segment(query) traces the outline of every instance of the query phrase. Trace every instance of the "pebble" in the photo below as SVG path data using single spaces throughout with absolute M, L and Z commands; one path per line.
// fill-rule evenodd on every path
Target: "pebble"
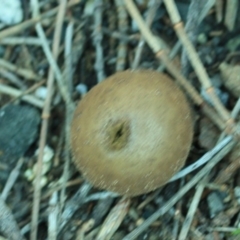
M 224 210 L 224 206 L 223 201 L 217 192 L 213 192 L 209 194 L 207 198 L 208 205 L 210 213 L 210 217 L 212 218 L 214 217 L 220 212 Z
M 0 134 L 0 162 L 3 162 L 12 167 L 16 162 L 19 158 L 23 156 L 30 146 L 35 140 L 37 136 L 38 128 L 40 121 L 40 114 L 36 108 L 26 105 L 18 105 L 10 104 L 0 110 L 0 125 L 1 129 Z
M 23 18 L 23 12 L 21 4 L 21 0 L 1 0 L 0 3 L 0 21 L 5 24 L 8 25 L 13 25 L 22 22 Z
M 238 186 L 234 188 L 234 193 L 239 205 L 240 205 L 240 186 Z

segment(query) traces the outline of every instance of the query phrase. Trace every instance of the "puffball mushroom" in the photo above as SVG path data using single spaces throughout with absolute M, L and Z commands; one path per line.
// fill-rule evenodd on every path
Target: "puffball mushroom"
M 116 192 L 122 195 L 134 196 L 152 191 L 165 184 L 184 164 L 189 152 L 193 135 L 191 114 L 189 106 L 183 93 L 171 79 L 165 75 L 154 71 L 146 70 L 141 70 L 137 71 L 128 71 L 118 72 L 92 88 L 80 102 L 75 111 L 71 129 L 71 135 L 73 156 L 76 166 L 86 178 L 91 183 L 96 187 Z

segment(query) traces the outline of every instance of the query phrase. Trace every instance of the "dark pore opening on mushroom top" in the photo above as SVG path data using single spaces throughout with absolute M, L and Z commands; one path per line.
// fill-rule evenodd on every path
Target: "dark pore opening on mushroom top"
M 121 119 L 113 122 L 110 122 L 107 126 L 106 133 L 107 145 L 110 150 L 119 150 L 123 148 L 127 145 L 129 139 L 130 133 L 130 125 L 128 120 L 125 120 Z

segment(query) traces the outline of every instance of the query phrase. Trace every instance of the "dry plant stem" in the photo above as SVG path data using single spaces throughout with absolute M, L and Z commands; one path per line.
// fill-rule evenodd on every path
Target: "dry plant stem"
M 154 53 L 156 53 L 162 50 L 162 48 L 157 37 L 155 37 L 145 23 L 139 12 L 134 3 L 132 0 L 124 0 L 125 4 L 126 7 L 128 11 L 132 18 L 136 21 L 141 32 L 149 46 L 151 47 Z
M 31 104 L 35 106 L 36 107 L 41 108 L 39 109 L 43 108 L 44 104 L 44 102 L 36 97 L 35 97 L 31 95 L 24 95 L 24 92 L 20 91 L 16 89 L 5 85 L 0 83 L 0 93 L 2 93 L 7 94 L 16 98 L 21 97 L 22 100 Z
M 127 17 L 127 13 L 123 3 L 122 0 L 115 0 L 115 4 L 117 8 L 118 16 L 118 26 L 120 34 L 126 35 L 128 28 Z M 120 42 L 118 46 L 117 57 L 116 67 L 116 71 L 123 71 L 125 68 L 127 53 L 127 49 L 126 42 L 122 40 L 120 40 Z
M 233 178 L 234 174 L 238 171 L 239 171 L 240 165 L 240 158 L 237 159 L 232 162 L 230 162 L 228 166 L 220 172 L 214 181 L 214 183 L 218 184 L 222 184 L 226 182 L 232 178 Z
M 24 160 L 23 158 L 20 158 L 17 163 L 15 167 L 11 172 L 5 185 L 1 195 L 0 196 L 4 201 L 6 200 L 8 195 L 10 191 L 14 185 L 16 181 L 17 177 L 18 178 L 20 171 L 22 165 Z
M 87 197 L 86 196 L 85 202 L 93 201 L 109 198 L 114 198 L 119 197 L 119 194 L 118 194 L 114 192 L 111 192 L 107 191 L 105 192 L 101 192 L 93 194 Z
M 0 67 L 0 76 L 11 83 L 12 84 L 19 88 L 19 90 L 25 90 L 27 87 L 27 85 L 17 76 L 13 73 L 7 70 Z
M 37 230 L 39 210 L 41 195 L 41 185 L 40 185 L 43 160 L 44 148 L 46 144 L 47 133 L 48 127 L 48 122 L 50 115 L 50 109 L 52 97 L 54 80 L 54 72 L 51 65 L 48 76 L 47 87 L 48 91 L 42 115 L 42 122 L 40 135 L 39 152 L 37 163 L 37 167 L 38 171 L 36 175 L 36 179 L 35 184 L 33 200 L 32 214 L 31 231 L 31 240 L 37 240 Z M 64 16 L 66 5 L 64 0 L 62 0 L 58 9 L 57 19 L 56 26 L 54 34 L 53 47 L 53 52 L 55 59 L 57 58 L 60 41 L 61 32 Z M 37 24 L 36 27 L 37 32 L 40 37 L 43 45 L 43 49 L 45 45 L 45 51 L 48 46 L 46 42 L 44 45 L 44 40 L 45 40 L 42 28 L 40 24 Z M 34 13 L 38 12 L 38 9 L 33 10 Z M 38 4 L 38 3 L 33 1 L 33 3 Z
M 107 35 L 110 36 L 111 36 L 111 38 L 119 39 L 127 42 L 130 42 L 134 40 L 139 40 L 139 36 L 137 34 L 129 35 L 131 36 L 126 35 L 122 35 L 117 31 L 111 31 L 107 28 L 106 27 L 102 27 L 102 32 Z
M 13 98 L 13 99 L 8 102 L 8 104 L 12 103 L 20 99 L 24 96 L 28 94 L 29 94 L 34 91 L 41 86 L 46 82 L 46 80 L 42 80 L 42 81 L 36 83 L 28 89 L 22 92 L 22 94 L 18 95 L 19 96 Z M 42 107 L 44 106 L 44 102 L 42 102 Z
M 41 184 L 40 184 L 42 172 L 42 164 L 44 151 L 43 151 L 46 144 L 46 140 L 48 127 L 49 111 L 51 100 L 52 94 L 51 90 L 52 91 L 49 87 L 49 80 L 48 83 L 48 91 L 44 106 L 44 108 L 42 114 L 42 121 L 40 134 L 39 151 L 37 162 L 37 171 L 34 188 L 33 201 L 32 211 L 31 228 L 31 234 L 30 239 L 32 240 L 36 240 L 37 238 L 38 218 L 39 214 L 39 210 L 41 194 Z
M 5 38 L 1 40 L 0 39 L 0 44 L 3 45 L 20 45 L 20 44 L 36 46 L 41 46 L 42 43 L 41 42 L 38 38 L 32 37 L 25 37 L 27 38 L 19 37 L 8 37 L 10 38 Z
M 177 81 L 186 91 L 191 97 L 195 104 L 196 104 L 199 106 L 201 106 L 204 102 L 202 98 L 199 94 L 192 86 L 183 75 L 181 75 L 180 71 L 176 68 L 174 66 L 169 60 L 167 56 L 164 51 L 160 51 L 156 53 L 156 57 L 163 62 L 165 66 L 170 73 Z
M 146 23 L 147 26 L 150 27 L 152 23 L 155 16 L 157 10 L 162 2 L 162 0 L 151 0 L 153 1 L 149 1 L 149 7 L 147 12 Z M 143 36 L 141 36 L 141 38 L 136 49 L 135 56 L 132 66 L 132 68 L 133 70 L 138 68 L 141 57 L 145 43 L 145 40 Z
M 240 107 L 240 97 L 239 97 L 232 111 L 231 112 L 231 118 L 235 120 L 236 120 L 238 113 L 239 115 Z M 226 135 L 226 132 L 222 132 L 218 140 L 218 142 L 222 140 Z M 236 131 L 236 135 L 239 135 L 238 131 Z
M 148 44 L 156 55 L 156 57 L 163 61 L 166 67 L 174 77 L 176 77 L 179 82 L 189 94 L 193 99 L 193 101 L 198 105 L 202 105 L 203 101 L 201 97 L 198 93 L 185 79 L 179 72 L 171 63 L 165 53 L 162 49 L 160 45 L 160 41 L 155 37 L 144 22 L 137 9 L 132 0 L 125 0 L 125 2 L 127 9 L 134 20 L 136 21 L 141 32 Z
M 164 64 L 167 68 L 168 70 L 174 77 L 178 82 L 186 91 L 192 99 L 194 103 L 200 106 L 202 105 L 206 110 L 207 108 L 206 113 L 211 113 L 211 111 L 204 102 L 200 95 L 182 75 L 170 61 L 163 50 L 157 37 L 154 36 L 146 25 L 137 9 L 132 0 L 125 0 L 125 4 L 129 13 L 130 13 L 131 17 L 136 21 L 141 32 L 149 46 L 150 46 L 158 59 L 162 60 Z M 217 122 L 213 122 L 219 125 L 220 120 Z M 216 118 L 209 118 L 214 120 Z
M 99 233 L 96 238 L 96 240 L 110 240 L 113 235 L 116 231 L 122 222 L 128 211 L 128 210 L 130 203 L 130 199 L 126 199 L 124 196 L 117 204 L 118 205 L 114 206 L 108 215 L 103 224 Z
M 239 0 L 227 0 L 225 18 L 225 22 L 224 20 L 226 27 L 227 25 L 228 30 L 232 31 L 234 28 L 235 23 L 237 15 L 238 10 L 238 6 Z
M 234 119 L 236 119 L 236 118 L 240 111 L 240 97 L 239 97 L 231 113 L 231 117 Z
M 67 182 L 70 176 L 69 172 L 70 160 L 70 148 L 71 150 L 70 141 L 70 126 L 72 118 L 72 113 L 73 115 L 72 109 L 67 106 L 66 108 L 65 121 L 65 134 L 64 157 L 65 161 L 64 162 L 64 170 L 61 179 L 63 179 L 61 192 L 60 197 L 60 208 L 62 211 L 66 198 L 66 188 Z M 71 96 L 72 88 L 72 60 L 71 56 L 72 48 L 73 26 L 73 23 L 70 23 L 67 28 L 66 34 L 65 45 L 65 66 L 64 83 L 66 87 L 69 97 Z
M 172 207 L 193 187 L 207 174 L 211 171 L 211 170 L 224 156 L 230 152 L 233 147 L 235 143 L 232 137 L 230 136 L 225 139 L 226 140 L 226 144 L 212 159 L 212 160 L 197 173 L 195 175 L 192 179 L 175 194 L 165 205 L 158 210 L 141 225 L 129 234 L 122 239 L 124 240 L 133 240 L 161 216 L 167 212 Z
M 56 240 L 57 238 L 58 219 L 59 214 L 58 197 L 57 192 L 54 192 L 51 197 L 49 201 L 49 205 L 48 210 L 49 213 L 48 218 L 48 239 L 51 240 Z
M 226 123 L 223 121 L 222 120 L 215 111 L 214 109 L 213 109 L 208 105 L 204 103 L 201 105 L 201 109 L 206 116 L 222 131 L 224 131 L 226 128 Z
M 169 72 L 176 80 L 188 94 L 196 105 L 200 106 L 203 111 L 212 121 L 219 129 L 224 130 L 226 126 L 226 123 L 221 120 L 218 116 L 216 112 L 208 105 L 207 105 L 199 94 L 192 86 L 187 80 L 180 72 L 170 61 L 168 57 L 166 55 L 164 51 L 160 51 L 156 54 L 156 58 L 157 58 L 162 61 L 162 62 L 165 66 Z
M 111 212 L 112 204 L 115 199 L 111 197 L 107 197 L 107 198 L 97 200 L 96 204 L 95 205 L 91 215 L 94 222 L 94 227 L 100 225 L 98 224 L 102 224 L 104 221 L 104 217 L 105 219 L 110 210 Z M 100 192 L 96 194 L 99 194 L 100 196 L 101 192 Z
M 171 50 L 168 56 L 169 60 L 175 59 L 173 58 L 177 55 L 181 48 L 181 42 L 179 41 L 177 41 L 173 48 Z M 165 65 L 162 63 L 160 63 L 160 65 L 157 70 L 158 71 L 163 72 L 165 68 Z
M 201 199 L 202 194 L 205 188 L 205 184 L 206 180 L 208 177 L 204 177 L 204 179 L 198 184 L 197 189 L 191 203 L 187 214 L 182 226 L 182 228 L 180 232 L 178 240 L 185 240 L 187 237 L 189 231 L 197 209 L 199 203 Z
M 64 136 L 65 132 L 64 129 L 61 129 L 60 134 L 59 136 L 57 145 L 55 151 L 53 162 L 53 166 L 55 167 L 59 166 L 60 162 L 60 154 L 61 156 L 64 141 L 65 135 Z
M 96 236 L 100 229 L 100 227 L 98 227 L 92 230 L 92 231 L 87 234 L 83 240 L 90 240 L 94 239 L 95 235 Z
M 222 20 L 223 18 L 223 0 L 216 0 L 216 4 L 215 2 L 216 8 L 216 17 L 219 24 Z
M 70 96 L 73 91 L 73 61 L 72 57 L 73 49 L 72 51 L 73 44 L 73 40 L 74 26 L 73 22 L 70 22 L 67 27 L 66 32 L 65 42 L 64 55 L 65 63 L 64 78 L 66 86 L 70 94 Z
M 209 228 L 210 231 L 223 232 L 227 232 L 231 233 L 240 229 L 236 227 L 237 228 L 231 227 L 216 227 L 214 228 Z M 239 240 L 236 238 L 232 238 L 232 240 Z
M 82 184 L 82 185 L 79 189 L 74 195 L 71 199 L 66 202 L 64 210 L 59 220 L 59 224 L 58 233 L 59 234 L 62 229 L 63 229 L 70 219 L 74 214 L 82 205 L 85 201 L 86 197 L 91 189 L 91 185 L 88 183 L 86 182 Z
M 6 37 L 11 36 L 20 32 L 21 32 L 46 18 L 53 16 L 59 11 L 59 7 L 56 7 L 47 12 L 33 18 L 25 21 L 25 22 L 19 24 L 12 27 L 10 27 L 2 31 L 0 31 L 0 40 Z M 81 2 L 81 0 L 70 0 L 67 5 L 67 8 L 69 8 Z
M 48 190 L 43 196 L 42 195 L 41 201 L 43 201 L 50 197 L 53 193 L 61 190 L 62 189 L 62 185 L 57 184 L 57 185 Z M 69 181 L 66 186 L 67 187 L 78 185 L 78 186 L 84 181 L 81 179 L 77 179 L 75 180 Z
M 21 76 L 29 80 L 33 80 L 37 81 L 41 80 L 41 77 L 37 75 L 33 72 L 32 71 L 27 69 L 19 68 L 15 65 L 3 59 L 0 59 L 0 66 Z
M 101 0 L 95 0 L 94 7 L 95 7 L 94 14 L 94 24 L 93 39 L 93 43 L 95 47 L 96 51 L 96 58 L 94 66 L 94 68 L 96 72 L 97 77 L 97 81 L 99 82 L 103 81 L 106 77 L 104 70 L 104 62 L 103 53 L 102 42 L 103 36 L 101 28 L 102 28 L 102 17 L 103 1 Z
M 9 240 L 5 238 L 1 236 L 0 236 L 0 240 Z M 1 27 L 1 26 L 0 25 L 0 27 Z
M 179 201 L 178 202 L 175 207 L 175 212 L 173 217 L 174 221 L 174 224 L 172 232 L 172 239 L 177 239 L 178 233 L 179 235 L 179 231 L 182 215 L 183 200 L 181 200 Z M 182 188 L 184 186 L 185 182 L 185 178 L 181 179 L 181 180 L 178 188 Z
M 71 50 L 72 51 L 71 55 L 72 67 L 71 65 L 72 71 L 73 74 L 76 70 L 78 66 L 79 59 L 80 59 L 82 55 L 85 50 L 86 40 L 87 37 L 84 32 L 83 34 L 83 29 L 79 28 L 79 26 L 75 26 L 75 33 L 76 33 L 73 40 Z M 73 90 L 73 86 L 70 86 L 70 92 L 72 88 Z M 74 84 L 69 81 L 69 85 Z M 69 39 L 69 41 L 72 41 L 72 40 Z M 69 38 L 68 35 L 67 38 Z
M 22 240 L 23 238 L 21 234 L 17 224 L 10 210 L 7 206 L 2 198 L 0 196 L 0 232 L 6 236 L 8 240 Z
M 154 199 L 159 195 L 162 190 L 162 188 L 161 188 L 157 190 L 152 193 L 142 202 L 140 204 L 137 208 L 137 210 L 141 210 L 147 205 Z
M 197 169 L 204 164 L 205 164 L 211 160 L 217 152 L 218 153 L 225 145 L 227 140 L 225 137 L 225 141 L 221 141 L 217 146 L 209 151 L 205 154 L 199 159 L 192 164 L 188 166 L 182 170 L 180 171 L 172 177 L 169 181 L 169 182 L 174 181 L 178 179 L 182 178 L 193 171 Z
M 43 43 L 43 50 L 50 65 L 52 69 L 56 79 L 56 81 L 62 97 L 65 102 L 67 109 L 68 107 L 72 109 L 74 108 L 74 105 L 69 94 L 69 93 L 66 88 L 65 85 L 62 74 L 51 51 L 49 46 L 47 43 L 46 35 L 45 34 L 41 25 L 37 23 L 36 28 L 37 32 L 39 36 Z M 66 0 L 61 0 L 64 1 Z
M 61 192 L 60 197 L 60 208 L 62 211 L 66 198 L 67 198 L 66 193 L 67 182 L 70 177 L 70 169 L 69 169 L 71 157 L 70 152 L 71 147 L 70 140 L 70 128 L 72 119 L 73 111 L 69 108 L 66 109 L 65 120 L 65 136 L 64 155 L 64 169 L 63 173 L 62 178 L 63 179 Z
M 189 39 L 192 43 L 194 45 L 195 45 L 198 33 L 198 27 L 201 22 L 208 12 L 214 2 L 214 0 L 209 0 L 205 1 L 199 0 L 193 0 L 195 1 L 191 1 L 190 5 L 189 5 L 187 17 L 187 21 L 185 25 L 185 30 L 187 34 Z M 190 68 L 190 64 L 188 58 L 185 48 L 183 48 L 181 59 L 182 72 L 184 76 L 188 76 Z
M 213 104 L 220 116 L 221 116 L 223 120 L 227 122 L 231 118 L 229 113 L 227 110 L 216 95 L 216 94 L 210 80 L 204 67 L 196 51 L 191 42 L 190 42 L 184 29 L 184 27 L 177 9 L 173 0 L 164 0 L 164 2 L 169 14 L 175 30 L 178 36 L 186 50 L 187 53 L 190 61 L 199 78 L 199 79 L 210 98 Z

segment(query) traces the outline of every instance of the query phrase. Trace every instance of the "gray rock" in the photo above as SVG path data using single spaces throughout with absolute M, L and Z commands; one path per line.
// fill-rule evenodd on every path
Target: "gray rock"
M 21 157 L 22 157 L 29 147 L 34 141 L 36 138 L 40 121 L 40 113 L 34 108 L 30 106 L 26 105 L 18 105 L 10 104 L 0 110 L 0 162 L 7 164 L 10 167 L 14 166 L 15 162 Z
M 223 200 L 219 194 L 216 193 L 218 192 L 212 192 L 212 194 L 211 192 L 207 198 L 208 205 L 210 212 L 210 216 L 211 218 L 216 216 L 217 214 L 223 210 L 224 210 L 224 207 Z

